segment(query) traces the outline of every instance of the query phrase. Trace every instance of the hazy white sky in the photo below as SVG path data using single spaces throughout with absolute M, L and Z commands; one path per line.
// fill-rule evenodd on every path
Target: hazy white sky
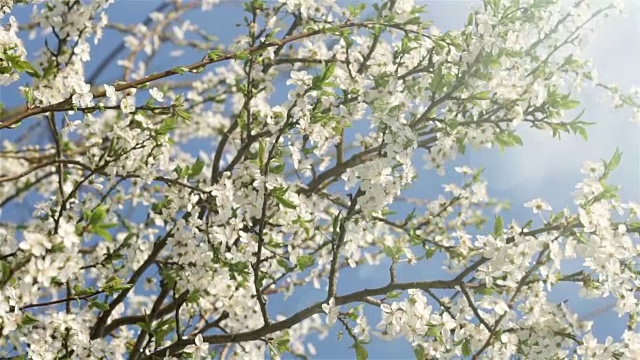
M 495 151 L 484 151 L 470 156 L 473 163 L 486 164 L 490 187 L 498 190 L 523 191 L 540 191 L 563 178 L 580 179 L 578 172 L 584 160 L 609 159 L 618 145 L 623 153 L 623 162 L 612 178 L 624 187 L 626 198 L 638 200 L 639 186 L 640 127 L 629 121 L 631 113 L 627 111 L 614 111 L 601 98 L 602 92 L 591 88 L 585 88 L 579 99 L 586 110 L 583 116 L 583 120 L 597 123 L 589 128 L 589 141 L 585 142 L 580 136 L 563 136 L 562 140 L 552 139 L 549 134 L 535 130 L 522 129 L 524 147 L 507 149 L 502 155 Z M 626 90 L 633 86 L 640 86 L 640 68 L 637 63 L 640 56 L 640 2 L 629 0 L 627 5 L 626 16 L 606 19 L 600 25 L 591 45 L 586 51 L 586 55 L 592 58 L 602 82 L 618 84 L 621 88 Z

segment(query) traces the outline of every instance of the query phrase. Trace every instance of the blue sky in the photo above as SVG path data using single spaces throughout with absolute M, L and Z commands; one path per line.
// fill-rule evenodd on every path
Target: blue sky
M 630 112 L 612 111 L 608 105 L 598 100 L 600 93 L 592 89 L 586 89 L 579 98 L 586 109 L 583 120 L 597 123 L 589 129 L 589 142 L 578 137 L 564 136 L 561 142 L 545 133 L 523 130 L 524 147 L 507 149 L 503 155 L 497 149 L 471 152 L 455 161 L 451 166 L 465 164 L 475 167 L 486 167 L 484 176 L 489 182 L 489 196 L 512 200 L 512 210 L 504 214 L 505 222 L 515 219 L 522 223 L 531 218 L 530 211 L 521 204 L 538 196 L 547 200 L 556 211 L 566 206 L 573 210 L 571 193 L 581 177 L 579 170 L 584 160 L 609 159 L 617 146 L 623 153 L 623 162 L 611 178 L 611 182 L 622 186 L 621 195 L 624 200 L 640 201 L 640 131 L 638 126 L 629 122 Z M 637 61 L 640 56 L 640 5 L 637 1 L 627 0 L 627 17 L 605 21 L 593 39 L 593 43 L 587 50 L 587 55 L 592 57 L 603 82 L 616 83 L 623 89 L 640 85 L 640 68 Z M 595 321 L 595 335 L 601 338 L 611 335 L 616 337 L 622 333 L 623 323 L 612 310 L 593 316 L 592 311 L 610 303 L 606 300 L 586 301 L 578 299 L 574 288 L 568 286 L 554 292 L 551 296 L 560 301 L 568 298 L 570 308 Z M 241 21 L 241 1 L 231 0 L 207 13 L 191 12 L 186 17 L 227 43 L 238 33 L 234 23 Z M 472 1 L 441 0 L 421 2 L 428 5 L 429 16 L 441 30 L 456 28 L 466 20 Z M 130 1 L 118 0 L 108 11 L 113 20 L 127 24 L 134 24 L 142 21 L 150 11 L 158 5 L 158 1 Z M 386 269 L 372 271 L 365 269 L 347 271 L 340 279 L 339 293 L 387 283 Z M 448 175 L 440 178 L 434 171 L 419 170 L 420 180 L 406 194 L 431 196 L 440 192 L 440 183 L 459 182 L 459 177 Z M 400 340 L 391 344 L 375 339 L 367 346 L 371 359 L 413 357 L 409 346 Z M 271 301 L 273 313 L 281 311 L 291 313 L 324 297 L 324 293 L 304 289 L 284 302 Z M 319 358 L 352 358 L 351 340 L 345 339 L 336 346 L 334 331 L 330 337 L 316 344 Z M 92 50 L 92 60 L 88 69 L 89 74 L 103 55 L 118 44 L 119 36 L 112 31 L 106 30 L 104 40 Z M 204 54 L 186 54 L 178 60 L 166 56 L 158 57 L 149 71 L 155 71 L 199 60 Z M 400 272 L 400 277 L 415 276 L 430 278 L 443 274 L 438 264 L 421 263 L 409 271 Z M 15 85 L 0 90 L 0 99 L 8 107 L 18 104 Z M 29 213 L 31 209 L 4 209 L 0 220 L 12 220 L 12 210 Z M 14 138 L 21 130 L 0 130 L 0 140 Z M 117 71 L 115 75 L 103 77 L 102 81 L 110 81 L 121 75 L 120 70 L 113 64 L 106 73 Z M 24 22 L 29 11 L 15 12 L 19 22 Z M 378 320 L 374 317 L 369 322 L 374 326 Z M 32 42 L 28 47 L 29 52 L 35 49 Z

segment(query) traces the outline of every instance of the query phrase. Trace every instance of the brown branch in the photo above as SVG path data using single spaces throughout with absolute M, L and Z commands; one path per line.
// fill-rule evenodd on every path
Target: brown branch
M 142 85 L 158 80 L 187 72 L 193 72 L 212 64 L 235 59 L 241 54 L 249 54 L 256 53 L 272 47 L 281 47 L 286 44 L 310 37 L 328 33 L 324 30 L 321 29 L 303 32 L 277 41 L 265 42 L 259 45 L 253 46 L 241 51 L 228 53 L 214 58 L 207 57 L 200 61 L 184 66 L 180 66 L 144 77 L 134 81 L 114 85 L 117 92 L 133 88 L 137 88 Z M 29 107 L 26 111 L 0 123 L 0 129 L 11 127 L 30 117 L 52 111 L 68 111 L 73 110 L 71 98 L 50 105 Z M 369 27 L 377 24 L 374 22 L 347 22 L 335 27 L 336 30 L 357 27 Z M 94 99 L 102 98 L 107 95 L 105 90 L 101 90 L 93 93 Z
M 359 187 L 356 194 L 352 196 L 349 208 L 345 216 L 340 221 L 338 232 L 338 234 L 334 234 L 332 241 L 332 257 L 330 265 L 329 280 L 327 295 L 327 300 L 335 297 L 337 289 L 338 263 L 340 252 L 346 236 L 346 225 L 352 218 L 355 215 L 357 206 L 358 198 L 365 194 Z
M 259 340 L 270 334 L 288 329 L 306 319 L 316 314 L 323 312 L 322 306 L 326 301 L 321 301 L 314 304 L 300 311 L 286 319 L 255 330 L 233 334 L 220 334 L 205 336 L 202 339 L 209 344 L 221 344 L 245 342 Z M 392 291 L 403 291 L 411 289 L 452 289 L 459 285 L 459 282 L 454 279 L 452 280 L 420 281 L 390 284 L 377 288 L 365 289 L 342 296 L 335 296 L 335 302 L 336 306 L 349 304 L 354 302 L 369 301 L 371 297 L 385 295 Z M 151 359 L 155 357 L 174 354 L 180 351 L 185 347 L 193 342 L 191 339 L 181 339 L 166 347 L 158 350 L 142 359 Z
M 78 300 L 85 300 L 103 293 L 106 291 L 100 290 L 89 294 L 78 296 L 72 296 L 62 299 L 45 302 L 27 305 L 20 307 L 20 310 L 24 310 L 32 308 L 48 306 L 65 303 L 69 301 Z

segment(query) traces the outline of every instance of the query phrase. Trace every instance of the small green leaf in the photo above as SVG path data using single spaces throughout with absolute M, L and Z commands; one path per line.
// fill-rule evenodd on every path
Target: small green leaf
M 182 66 L 178 67 L 176 67 L 172 69 L 171 70 L 176 73 L 181 75 L 185 73 L 183 72 L 187 72 L 190 70 L 186 67 Z
M 246 60 L 250 58 L 252 56 L 246 51 L 241 51 L 237 53 L 236 52 L 235 58 L 238 60 Z
M 386 255 L 390 258 L 396 260 L 400 257 L 403 252 L 402 248 L 399 246 L 391 246 L 385 245 L 383 249 L 384 254 Z
M 471 354 L 471 350 L 470 341 L 467 339 L 465 339 L 462 344 L 462 346 L 461 348 L 463 356 L 470 356 Z
M 176 110 L 176 115 L 180 116 L 179 117 L 188 121 L 190 121 L 192 117 L 190 113 L 186 111 L 182 110 Z
M 82 288 L 78 285 L 77 284 L 74 288 L 74 293 L 72 293 L 76 296 L 80 296 L 92 294 L 96 291 L 91 287 L 84 289 Z
M 416 360 L 423 360 L 427 359 L 424 349 L 421 345 L 418 345 L 413 348 L 414 355 Z
M 610 171 L 615 170 L 618 166 L 621 160 L 622 154 L 622 152 L 616 147 L 614 154 L 610 160 L 607 167 Z
M 440 329 L 436 326 L 430 326 L 427 331 L 427 335 L 432 337 L 436 337 L 440 335 Z
M 113 290 L 118 291 L 123 291 L 129 289 L 133 287 L 133 284 L 121 284 L 113 287 Z
M 108 241 L 112 241 L 112 237 L 110 233 L 105 229 L 101 227 L 94 227 L 92 230 L 94 234 L 95 234 L 102 237 L 103 238 Z
M 109 305 L 103 302 L 101 302 L 97 300 L 94 300 L 90 301 L 90 303 L 93 308 L 96 308 L 102 311 L 105 311 L 109 309 Z
M 284 171 L 285 167 L 285 165 L 282 161 L 278 159 L 274 159 L 271 163 L 272 164 L 269 169 L 269 172 L 273 174 L 280 174 Z
M 315 261 L 314 257 L 311 255 L 299 255 L 297 259 L 296 264 L 300 270 L 304 270 L 309 267 L 314 265 Z
M 484 91 L 474 94 L 471 98 L 474 100 L 487 100 L 491 99 L 491 95 L 493 91 L 489 90 L 485 91 Z
M 222 54 L 222 52 L 218 49 L 216 49 L 208 52 L 207 57 L 211 60 L 215 60 L 219 58 Z
M 533 220 L 529 220 L 523 227 L 523 229 L 527 229 L 531 228 L 532 224 L 533 224 Z
M 497 215 L 494 224 L 494 232 L 495 236 L 501 236 L 503 233 L 504 226 L 502 217 L 498 216 Z
M 330 79 L 334 72 L 336 67 L 336 65 L 335 63 L 331 63 L 324 69 L 322 77 L 323 83 Z
M 435 254 L 437 250 L 437 248 L 435 247 L 428 247 L 425 252 L 425 256 L 427 260 L 432 258 Z
M 4 261 L 0 261 L 0 269 L 1 279 L 6 282 L 9 278 L 11 273 L 11 266 L 8 262 Z
M 107 212 L 105 207 L 103 206 L 99 206 L 92 212 L 89 219 L 89 223 L 91 226 L 95 226 L 102 223 L 106 217 L 107 216 Z
M 171 131 L 175 129 L 177 124 L 177 117 L 175 116 L 170 116 L 172 117 L 167 117 L 163 122 L 161 126 L 156 130 L 156 134 L 160 136 L 166 135 Z
M 385 295 L 385 299 L 389 299 L 400 298 L 401 292 L 390 292 Z
M 191 291 L 188 296 L 186 302 L 192 304 L 197 302 L 200 298 L 200 293 L 198 289 Z
M 264 142 L 260 140 L 258 143 L 258 160 L 261 170 L 263 166 L 265 161 L 265 155 L 266 151 Z
M 279 266 L 285 270 L 288 270 L 290 267 L 288 262 L 287 261 L 287 260 L 281 258 L 277 258 L 277 260 L 276 261 Z
M 152 332 L 150 327 L 147 323 L 141 322 L 139 322 L 135 324 L 147 333 L 151 333 Z
M 26 312 L 25 312 L 20 322 L 21 325 L 23 326 L 27 326 L 32 325 L 39 322 L 39 320 L 34 317 L 30 314 Z
M 294 203 L 287 199 L 281 196 L 275 196 L 275 198 L 278 202 L 279 203 L 286 208 L 291 209 L 296 209 L 297 207 Z
M 289 187 L 277 187 L 273 189 L 272 189 L 271 193 L 273 196 L 282 197 L 286 195 L 289 189 Z
M 357 360 L 367 360 L 368 358 L 368 352 L 364 346 L 359 342 L 356 342 L 354 345 L 355 349 L 356 357 Z
M 195 177 L 201 174 L 204 168 L 205 164 L 203 160 L 202 160 L 198 157 L 196 161 L 190 168 L 190 172 L 189 177 Z
M 113 228 L 119 225 L 117 224 L 119 223 L 103 223 L 102 222 L 101 227 L 105 229 Z
M 575 108 L 579 106 L 580 104 L 580 102 L 576 100 L 571 99 L 567 99 L 560 104 L 560 108 L 564 110 L 570 110 Z

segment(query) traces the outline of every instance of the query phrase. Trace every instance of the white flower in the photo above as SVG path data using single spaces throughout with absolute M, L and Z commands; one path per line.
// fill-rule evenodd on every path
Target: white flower
M 514 106 L 509 113 L 509 115 L 513 117 L 512 126 L 515 127 L 521 123 L 524 118 L 524 116 L 523 109 L 519 106 Z
M 46 250 L 51 249 L 52 245 L 48 238 L 42 234 L 30 232 L 24 232 L 24 240 L 19 244 L 19 248 L 25 251 L 30 251 L 33 255 L 38 256 L 43 256 L 46 254 Z
M 293 84 L 300 86 L 309 86 L 311 83 L 313 77 L 310 75 L 305 71 L 292 71 L 291 74 L 291 79 L 287 80 L 286 85 Z
M 132 113 L 135 111 L 136 107 L 135 108 L 134 98 L 129 96 L 124 98 L 123 98 L 120 104 L 120 107 L 124 113 Z
M 84 93 L 82 94 L 74 94 L 72 98 L 73 104 L 80 107 L 88 107 L 93 105 L 92 101 L 93 97 L 93 95 L 89 93 Z
M 496 18 L 490 15 L 481 13 L 481 14 L 476 15 L 477 26 L 477 30 L 479 34 L 485 34 L 487 35 L 493 32 L 493 26 L 497 24 L 498 22 Z
M 329 301 L 328 303 L 322 305 L 323 312 L 324 311 L 327 315 L 326 320 L 328 325 L 333 325 L 337 319 L 338 312 L 339 308 L 335 306 L 335 298 L 332 297 Z
M 504 301 L 500 300 L 495 304 L 494 310 L 498 315 L 502 315 L 509 311 L 509 307 L 508 306 Z
M 156 87 L 155 87 L 149 90 L 150 95 L 157 101 L 160 102 L 162 102 L 164 98 L 164 94 Z
M 114 86 L 109 85 L 105 84 L 104 86 L 106 95 L 108 98 L 113 100 L 114 101 L 118 100 L 117 99 L 115 88 Z
M 72 98 L 72 101 L 75 106 L 82 107 L 88 107 L 93 105 L 92 101 L 93 95 L 90 91 L 90 84 L 82 83 L 74 86 L 75 93 Z
M 189 345 L 185 347 L 184 352 L 193 354 L 193 359 L 198 360 L 207 356 L 208 352 L 209 344 L 203 341 L 202 334 L 198 334 L 195 339 L 195 345 Z
M 90 60 L 90 48 L 89 44 L 85 41 L 81 41 L 75 46 L 74 50 L 74 54 L 78 56 L 82 62 L 86 62 Z
M 598 178 L 602 176 L 604 172 L 604 163 L 600 162 L 585 161 L 580 171 L 581 173 L 589 175 L 592 178 Z
M 525 207 L 532 208 L 534 214 L 539 214 L 542 210 L 551 211 L 552 209 L 549 204 L 544 201 L 540 199 L 534 199 L 524 204 Z

